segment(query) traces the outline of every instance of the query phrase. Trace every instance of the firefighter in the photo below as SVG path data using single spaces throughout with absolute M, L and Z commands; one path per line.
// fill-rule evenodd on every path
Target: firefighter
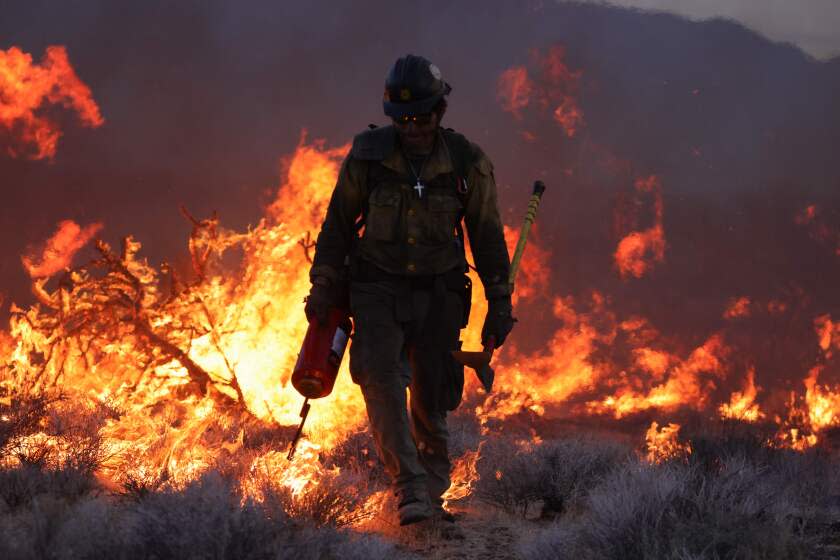
M 410 55 L 399 58 L 386 77 L 383 107 L 393 123 L 357 134 L 340 171 L 317 242 L 310 277 L 312 285 L 304 307 L 308 320 L 323 322 L 343 291 L 348 288 L 355 332 L 350 351 L 350 373 L 362 390 L 377 451 L 394 483 L 401 526 L 432 518 L 454 521 L 443 508 L 443 495 L 450 485 L 450 466 L 446 414 L 460 404 L 464 369 L 452 358 L 452 351 L 460 348 L 459 336 L 469 312 L 470 296 L 464 245 L 464 225 L 489 305 L 481 338 L 495 337 L 496 345 L 501 346 L 514 325 L 508 276 L 510 263 L 500 219 L 492 164 L 480 148 L 458 133 L 440 126 L 452 87 L 441 78 L 440 70 L 423 57 Z

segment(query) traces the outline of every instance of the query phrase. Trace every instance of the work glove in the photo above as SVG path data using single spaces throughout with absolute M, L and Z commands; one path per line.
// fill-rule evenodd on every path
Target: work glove
M 305 314 L 309 322 L 317 321 L 318 324 L 325 325 L 327 320 L 330 309 L 335 305 L 335 300 L 334 291 L 329 280 L 323 277 L 314 277 L 309 294 L 305 299 Z
M 512 317 L 512 305 L 510 296 L 504 296 L 488 300 L 488 309 L 482 330 L 482 343 L 486 345 L 490 336 L 495 337 L 495 346 L 500 348 L 513 328 L 516 319 Z

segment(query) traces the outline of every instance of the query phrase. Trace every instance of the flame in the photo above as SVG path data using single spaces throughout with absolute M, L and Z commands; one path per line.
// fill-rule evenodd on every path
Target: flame
M 535 69 L 533 79 L 526 66 L 515 66 L 508 68 L 501 73 L 497 81 L 497 98 L 503 110 L 510 113 L 518 120 L 522 119 L 524 109 L 531 105 L 536 105 L 542 112 L 551 111 L 554 122 L 559 125 L 568 138 L 573 138 L 584 124 L 584 116 L 577 99 L 579 94 L 582 71 L 571 71 L 565 61 L 566 50 L 562 45 L 554 45 L 543 53 L 536 49 L 531 52 L 532 65 Z M 533 133 L 525 132 L 522 137 L 527 141 L 533 138 Z
M 0 127 L 9 132 L 14 141 L 6 149 L 12 157 L 24 156 L 36 160 L 55 157 L 61 132 L 58 125 L 39 112 L 49 105 L 59 105 L 75 111 L 84 127 L 100 127 L 104 121 L 88 87 L 79 79 L 69 61 L 65 46 L 49 46 L 40 64 L 33 64 L 32 56 L 15 47 L 0 52 Z
M 653 386 L 645 393 L 640 392 L 630 386 L 621 387 L 615 394 L 601 400 L 587 403 L 588 410 L 597 413 L 612 413 L 616 419 L 650 409 L 669 411 L 682 407 L 693 408 L 700 410 L 706 406 L 708 397 L 708 389 L 713 386 L 712 380 L 703 378 L 721 377 L 724 372 L 723 358 L 728 350 L 719 336 L 712 336 L 702 345 L 694 350 L 684 362 L 673 356 L 667 358 L 677 363 L 669 372 L 664 382 Z
M 443 494 L 444 508 L 451 502 L 465 498 L 471 495 L 475 484 L 479 481 L 479 475 L 477 469 L 477 462 L 480 456 L 481 446 L 475 450 L 468 450 L 460 457 L 453 462 L 453 466 L 450 478 L 452 482 L 450 488 Z
M 553 113 L 554 120 L 561 126 L 569 138 L 574 137 L 583 122 L 583 114 L 574 97 L 568 96 L 564 96 L 562 100 Z
M 833 322 L 830 315 L 821 315 L 815 319 L 814 324 L 818 337 L 818 343 L 820 348 L 826 356 L 826 358 L 830 358 L 832 354 L 832 348 L 840 348 L 840 326 Z
M 813 204 L 807 206 L 794 216 L 794 223 L 807 229 L 809 236 L 814 240 L 823 245 L 826 245 L 833 249 L 835 255 L 840 256 L 840 228 L 824 216 L 825 212 L 818 206 Z
M 664 233 L 663 218 L 663 202 L 661 192 L 661 185 L 657 176 L 653 175 L 646 178 L 637 179 L 634 186 L 637 194 L 651 193 L 653 197 L 654 222 L 652 226 L 643 230 L 630 232 L 620 240 L 614 255 L 615 262 L 622 278 L 634 277 L 640 278 L 650 271 L 655 264 L 663 262 L 666 245 Z
M 506 69 L 502 72 L 498 79 L 497 86 L 497 97 L 504 111 L 509 112 L 517 119 L 521 119 L 521 112 L 530 102 L 532 93 L 534 89 L 534 85 L 529 78 L 527 69 L 523 66 L 517 66 Z
M 826 428 L 840 424 L 840 416 L 838 412 L 840 408 L 840 390 L 832 390 L 827 387 L 818 385 L 817 381 L 823 368 L 818 366 L 811 369 L 804 382 L 806 389 L 806 401 L 811 428 L 817 433 Z
M 290 489 L 294 497 L 302 496 L 309 487 L 316 485 L 323 476 L 324 468 L 317 459 L 321 446 L 308 441 L 301 441 L 298 446 L 295 456 L 290 464 L 287 464 L 286 454 L 274 452 L 258 458 L 253 468 L 267 468 L 269 472 L 281 473 L 279 477 L 279 483 Z
M 552 312 L 556 318 L 562 320 L 563 324 L 547 341 L 545 349 L 529 355 L 522 355 L 514 347 L 509 353 L 504 374 L 504 382 L 507 387 L 520 394 L 520 398 L 509 398 L 496 406 L 494 414 L 503 418 L 526 408 L 541 414 L 545 404 L 561 402 L 577 392 L 594 386 L 602 372 L 587 359 L 593 353 L 597 343 L 608 343 L 612 333 L 602 333 L 590 323 L 593 315 L 601 311 L 604 301 L 599 294 L 593 293 L 590 303 L 594 308 L 591 314 L 578 312 L 573 308 L 575 301 L 570 297 L 554 299 Z
M 653 379 L 662 379 L 668 370 L 673 361 L 673 357 L 669 353 L 659 350 L 643 347 L 634 350 L 635 363 L 644 371 L 650 374 Z
M 654 420 L 645 434 L 647 453 L 647 460 L 651 463 L 657 463 L 678 458 L 683 458 L 692 453 L 691 447 L 689 443 L 681 443 L 678 438 L 681 426 L 678 424 L 670 423 L 660 428 L 658 423 Z
M 524 253 L 521 260 L 513 297 L 514 305 L 520 300 L 531 299 L 537 297 L 547 297 L 551 272 L 550 267 L 551 252 L 541 246 L 540 229 L 535 223 L 531 228 L 527 249 Z M 504 226 L 504 233 L 509 253 L 513 254 L 518 240 L 519 232 L 508 226 Z
M 733 319 L 746 317 L 750 315 L 750 310 L 751 300 L 747 297 L 739 297 L 731 300 L 723 315 L 724 318 L 729 319 Z
M 82 227 L 72 220 L 64 220 L 58 224 L 56 232 L 46 242 L 42 249 L 22 258 L 22 262 L 30 277 L 35 278 L 48 277 L 70 266 L 71 262 L 78 251 L 82 248 L 104 227 L 102 223 L 95 223 Z M 40 251 L 40 256 L 36 255 Z
M 571 71 L 565 62 L 566 51 L 564 46 L 556 45 L 549 48 L 545 54 L 541 56 L 538 51 L 534 51 L 533 55 L 542 72 L 543 79 L 546 83 L 546 87 L 543 91 L 543 105 L 554 105 L 553 118 L 564 131 L 569 138 L 573 138 L 583 124 L 583 113 L 579 106 L 576 99 L 580 89 L 581 71 Z
M 752 366 L 748 371 L 744 389 L 740 392 L 735 392 L 731 395 L 730 402 L 722 404 L 719 409 L 721 416 L 725 418 L 744 420 L 750 422 L 754 422 L 766 416 L 760 410 L 758 405 L 754 402 L 758 392 L 758 389 L 755 384 L 755 370 Z
M 111 458 L 103 468 L 113 480 L 164 478 L 174 485 L 187 482 L 214 464 L 220 454 L 237 452 L 242 446 L 242 430 L 224 424 L 244 422 L 249 416 L 275 425 L 296 425 L 303 399 L 288 382 L 307 325 L 301 303 L 308 290 L 310 239 L 320 225 L 342 159 L 350 145 L 327 149 L 322 141 L 308 143 L 304 134 L 294 155 L 283 162 L 284 180 L 263 221 L 245 235 L 224 230 L 215 219 L 196 222 L 190 245 L 199 283 L 172 277 L 169 295 L 162 274 L 137 257 L 141 245 L 128 237 L 118 255 L 102 242 L 96 246 L 102 257 L 85 268 L 72 271 L 69 283 L 53 293 L 42 292 L 45 308 L 13 309 L 10 336 L 4 338 L 4 362 L 14 366 L 3 370 L 2 387 L 26 387 L 29 379 L 39 380 L 32 390 L 41 390 L 60 379 L 62 386 L 92 403 L 114 403 L 122 413 L 109 419 L 101 431 Z M 255 458 L 254 466 L 270 467 L 296 497 L 308 493 L 317 479 L 330 473 L 321 466 L 317 445 L 328 449 L 365 425 L 364 401 L 344 368 L 331 396 L 313 403 L 305 436 L 291 465 L 276 449 Z M 101 227 L 97 224 L 83 228 L 66 221 L 48 244 L 42 259 L 26 261 L 34 277 L 68 265 L 73 253 Z M 230 247 L 241 247 L 244 256 L 239 274 L 222 273 L 217 260 Z M 88 271 L 101 266 L 110 271 L 104 276 Z M 241 421 L 230 415 L 231 406 L 243 414 Z M 63 321 L 55 331 L 53 313 Z M 118 311 L 127 303 L 130 314 Z

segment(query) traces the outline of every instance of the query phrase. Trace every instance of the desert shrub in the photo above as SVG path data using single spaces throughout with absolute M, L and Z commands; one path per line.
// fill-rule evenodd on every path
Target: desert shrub
M 522 553 L 526 558 L 673 559 L 739 558 L 748 559 L 792 559 L 808 557 L 814 543 L 804 536 L 799 520 L 776 508 L 779 495 L 778 479 L 768 474 L 767 467 L 756 466 L 741 458 L 723 462 L 715 475 L 695 465 L 668 464 L 655 466 L 631 461 L 611 474 L 586 500 L 587 511 L 571 523 L 553 525 L 522 546 Z
M 767 445 L 773 438 L 777 428 L 773 426 L 737 420 L 725 419 L 712 423 L 705 419 L 695 425 L 691 425 L 680 431 L 680 439 L 691 442 L 692 453 L 687 457 L 690 463 L 712 473 L 718 470 L 724 462 L 734 458 L 743 458 L 754 464 L 767 464 L 778 450 Z
M 134 530 L 131 518 L 126 515 L 126 510 L 114 502 L 101 497 L 91 497 L 78 502 L 65 512 L 49 542 L 48 557 L 65 559 L 96 558 L 126 558 L 142 556 L 140 547 L 132 546 L 132 537 Z
M 720 473 L 722 467 L 740 463 L 763 472 L 762 479 L 772 485 L 776 493 L 776 499 L 770 506 L 775 514 L 784 517 L 797 518 L 804 523 L 821 518 L 827 499 L 840 494 L 840 474 L 837 463 L 831 459 L 831 455 L 818 448 L 802 452 L 767 445 L 773 438 L 774 426 L 729 420 L 716 424 L 707 424 L 685 435 L 691 440 L 692 452 L 688 457 L 688 463 L 713 477 Z
M 840 469 L 837 461 L 817 450 L 810 450 L 804 453 L 783 449 L 776 449 L 768 462 L 768 470 L 778 491 L 777 499 L 774 505 L 774 511 L 781 515 L 799 516 L 803 521 L 821 517 L 828 503 L 840 496 Z
M 25 464 L 18 467 L 0 470 L 0 500 L 8 511 L 31 504 L 36 498 L 43 497 L 73 501 L 86 495 L 98 488 L 98 484 L 90 471 L 79 469 L 73 466 L 65 466 L 61 468 L 43 468 L 42 466 Z
M 235 517 L 242 512 L 235 502 L 229 482 L 214 474 L 209 474 L 181 490 L 170 489 L 150 494 L 128 507 L 134 522 L 136 545 L 151 556 L 162 558 L 219 557 L 223 555 L 232 531 L 231 526 L 236 523 Z
M 395 557 L 394 548 L 378 539 L 354 534 L 331 527 L 318 528 L 305 521 L 289 517 L 283 508 L 271 503 L 259 503 L 243 498 L 232 481 L 213 473 L 209 473 L 181 490 L 169 489 L 150 493 L 133 501 L 100 497 L 90 497 L 73 502 L 48 496 L 38 496 L 27 505 L 0 515 L 0 557 L 11 560 L 30 558 L 76 559 L 83 558 L 219 558 L 242 559 L 354 559 L 377 560 Z
M 543 516 L 551 515 L 563 512 L 572 504 L 577 502 L 602 480 L 610 471 L 625 460 L 630 450 L 610 441 L 586 441 L 576 438 L 549 441 L 541 444 L 520 446 L 509 440 L 498 440 L 489 442 L 483 447 L 478 469 L 480 477 L 476 489 L 477 496 L 484 501 L 498 506 L 509 512 L 518 512 L 526 515 L 530 505 L 541 501 Z
M 68 512 L 72 509 L 67 501 L 48 495 L 40 495 L 32 500 L 26 507 L 21 507 L 0 516 L 0 557 L 11 560 L 38 558 L 51 558 L 55 552 L 52 545 L 63 521 L 68 518 Z

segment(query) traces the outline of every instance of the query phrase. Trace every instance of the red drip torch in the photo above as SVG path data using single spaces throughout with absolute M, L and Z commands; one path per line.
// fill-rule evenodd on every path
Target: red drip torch
M 297 431 L 291 443 L 287 459 L 292 460 L 310 409 L 309 399 L 315 399 L 328 396 L 332 392 L 352 331 L 352 324 L 347 308 L 335 307 L 329 311 L 325 324 L 321 324 L 317 321 L 310 322 L 291 379 L 294 387 L 305 399 L 300 415 L 301 421 Z

